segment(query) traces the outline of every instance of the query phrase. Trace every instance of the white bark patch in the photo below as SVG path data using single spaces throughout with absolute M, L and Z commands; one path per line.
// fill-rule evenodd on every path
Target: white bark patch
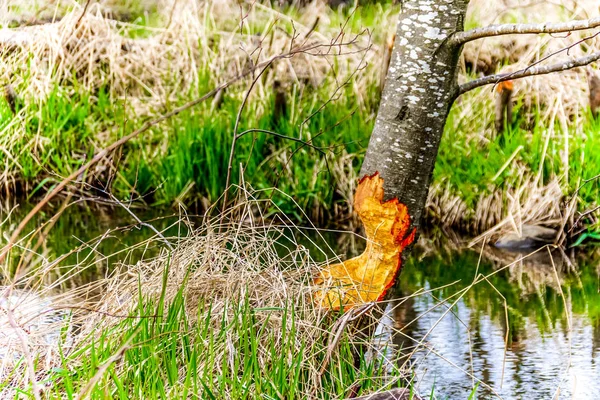
M 446 36 L 446 34 L 440 31 L 440 29 L 436 27 L 428 27 L 425 33 L 424 32 L 424 37 L 427 38 L 434 40 L 443 40 Z
M 419 60 L 418 62 L 421 68 L 421 71 L 427 74 L 431 74 L 432 72 L 429 63 L 425 62 L 427 61 Z M 420 49 L 416 50 L 418 51 L 422 50 Z
M 417 18 L 420 22 L 430 23 L 432 21 L 438 16 L 437 12 L 431 12 L 431 13 L 419 15 Z

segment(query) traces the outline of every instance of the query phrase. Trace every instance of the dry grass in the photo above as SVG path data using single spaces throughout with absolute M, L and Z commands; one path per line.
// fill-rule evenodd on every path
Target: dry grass
M 177 99 L 177 92 L 196 86 L 199 70 L 205 66 L 213 72 L 215 81 L 238 74 L 251 62 L 255 64 L 268 59 L 305 40 L 328 43 L 342 32 L 351 38 L 360 33 L 331 24 L 331 16 L 322 2 L 312 2 L 292 17 L 260 4 L 239 4 L 229 1 L 206 2 L 200 3 L 163 0 L 157 0 L 138 7 L 155 10 L 155 21 L 149 27 L 122 21 L 126 7 L 110 2 L 92 2 L 83 16 L 81 6 L 72 7 L 50 3 L 25 1 L 11 6 L 3 16 L 4 21 L 41 19 L 47 22 L 50 14 L 55 22 L 26 26 L 2 34 L 5 62 L 0 73 L 3 80 L 20 88 L 23 95 L 36 99 L 42 99 L 57 82 L 66 85 L 76 83 L 90 89 L 108 85 L 115 95 L 134 99 L 147 110 Z M 471 42 L 464 48 L 464 62 L 474 74 L 508 71 L 526 67 L 543 56 L 565 48 L 588 36 L 590 32 L 579 32 L 563 37 L 531 35 L 507 36 Z M 306 80 L 318 87 L 331 72 L 331 63 L 336 62 L 337 79 L 341 81 L 363 62 L 377 66 L 384 58 L 382 45 L 394 27 L 395 16 L 389 15 L 387 30 L 373 29 L 373 37 L 363 33 L 348 49 L 342 63 L 332 52 L 326 58 L 302 54 L 282 62 L 268 80 L 258 83 L 270 89 L 273 78 L 285 80 Z M 481 0 L 472 2 L 469 7 L 468 24 L 484 25 L 507 22 L 555 22 L 595 16 L 598 12 L 595 0 L 556 2 L 492 2 Z M 559 97 L 565 117 L 577 116 L 585 108 L 587 85 L 584 71 L 574 70 L 548 77 L 534 77 L 520 80 L 516 88 L 516 95 L 523 98 L 528 106 L 547 104 L 549 109 Z M 355 94 L 362 98 L 366 87 L 379 80 L 379 75 L 369 70 L 357 75 Z M 598 50 L 600 39 L 596 37 L 570 50 L 569 56 L 580 56 Z M 22 76 L 24 68 L 31 74 L 24 83 Z M 359 50 L 370 47 L 366 56 Z M 480 102 L 481 98 L 476 97 L 467 101 Z M 256 90 L 259 96 L 265 89 Z M 485 90 L 479 96 L 487 97 Z
M 203 2 L 165 0 L 152 3 L 156 27 L 129 23 L 110 18 L 116 13 L 106 4 L 92 2 L 84 14 L 81 6 L 65 10 L 57 9 L 56 22 L 18 28 L 9 32 L 2 32 L 3 63 L 0 74 L 4 82 L 12 84 L 21 96 L 32 101 L 42 101 L 57 85 L 83 87 L 90 91 L 104 86 L 110 88 L 112 96 L 125 97 L 135 104 L 138 115 L 156 111 L 170 102 L 176 102 L 181 94 L 197 87 L 200 79 L 209 79 L 215 86 L 229 77 L 235 76 L 252 66 L 270 59 L 304 43 L 338 44 L 352 42 L 348 45 L 321 49 L 310 54 L 300 53 L 283 61 L 260 82 L 254 92 L 256 97 L 273 87 L 273 80 L 293 81 L 306 80 L 315 87 L 322 85 L 326 79 L 343 81 L 362 64 L 376 62 L 378 49 L 371 48 L 371 37 L 365 32 L 344 32 L 349 36 L 342 38 L 340 27 L 330 26 L 320 17 L 316 28 L 312 30 L 318 16 L 324 13 L 324 4 L 312 3 L 295 20 L 261 4 L 239 4 L 229 1 Z M 361 74 L 358 79 L 361 83 L 356 86 L 356 95 L 361 97 L 361 90 L 379 76 L 371 74 Z M 332 63 L 336 63 L 335 79 L 332 75 Z M 210 76 L 203 76 L 204 71 L 210 71 Z M 339 50 L 347 56 L 338 56 Z
M 92 365 L 117 362 L 114 372 L 122 378 L 124 385 L 134 385 L 131 370 L 141 366 L 121 360 L 128 354 L 146 351 L 145 346 L 156 346 L 149 361 L 167 359 L 168 340 L 189 340 L 202 351 L 190 364 L 178 364 L 179 385 L 187 385 L 185 378 L 191 367 L 209 387 L 218 387 L 228 374 L 255 377 L 257 389 L 275 378 L 245 369 L 249 358 L 256 357 L 257 367 L 265 374 L 277 369 L 282 357 L 289 360 L 291 371 L 296 364 L 300 375 L 289 382 L 303 392 L 292 397 L 342 398 L 336 391 L 356 390 L 377 391 L 395 385 L 408 372 L 397 367 L 383 375 L 369 363 L 356 364 L 351 350 L 382 352 L 381 344 L 373 344 L 365 334 L 354 329 L 354 323 L 340 323 L 336 314 L 314 306 L 312 277 L 322 266 L 302 244 L 312 240 L 282 214 L 265 227 L 258 222 L 263 203 L 241 189 L 245 196 L 227 214 L 205 219 L 202 225 L 185 238 L 161 238 L 171 241 L 174 248 L 172 252 L 166 248 L 156 257 L 116 268 L 111 276 L 59 295 L 51 285 L 41 284 L 56 265 L 50 262 L 35 272 L 24 274 L 20 280 L 4 288 L 2 295 L 2 311 L 12 313 L 15 323 L 0 318 L 0 332 L 9 339 L 2 345 L 0 377 L 2 395 L 8 395 L 18 388 L 32 391 L 31 367 L 22 362 L 23 358 L 35 360 L 35 382 L 48 382 L 39 389 L 48 399 L 66 390 L 53 372 L 64 369 L 66 361 L 72 380 L 81 373 L 88 378 L 77 378 L 73 383 L 80 394 L 96 384 L 105 385 Z M 74 266 L 61 268 L 72 271 L 60 279 L 74 279 L 96 260 L 91 259 Z M 250 329 L 256 329 L 258 336 L 251 339 L 258 347 L 249 355 L 242 347 Z M 98 355 L 101 350 L 90 348 L 107 341 L 116 345 L 104 358 Z M 381 314 L 373 310 L 363 317 L 362 324 L 376 324 Z M 236 399 L 236 382 L 231 382 L 220 395 Z M 104 374 L 110 369 L 108 365 L 97 369 Z M 148 241 L 137 244 L 138 249 L 149 245 Z M 331 248 L 317 251 L 332 255 Z M 204 328 L 203 337 L 193 336 Z M 28 288 L 17 292 L 15 286 Z M 378 364 L 377 356 L 370 361 Z
M 535 178 L 528 177 L 522 169 L 523 179 L 516 187 L 500 188 L 493 190 L 491 194 L 481 194 L 476 204 L 475 210 L 470 209 L 461 198 L 439 184 L 433 185 L 430 191 L 427 207 L 433 218 L 443 226 L 456 228 L 474 234 L 482 233 L 482 238 L 497 238 L 500 234 L 510 231 L 519 232 L 520 227 L 525 224 L 558 227 L 574 217 L 575 209 L 565 208 L 563 190 L 557 178 L 544 185 L 538 184 Z

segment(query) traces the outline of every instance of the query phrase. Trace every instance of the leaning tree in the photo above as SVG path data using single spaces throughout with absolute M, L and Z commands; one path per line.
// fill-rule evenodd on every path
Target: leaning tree
M 457 80 L 459 59 L 464 43 L 492 36 L 515 34 L 563 33 L 600 27 L 600 17 L 563 23 L 493 25 L 468 31 L 462 30 L 469 0 L 404 0 L 398 20 L 395 39 L 380 106 L 365 158 L 360 173 L 363 177 L 355 195 L 355 209 L 363 221 L 369 241 L 366 252 L 355 259 L 331 267 L 323 272 L 317 282 L 332 282 L 335 289 L 327 291 L 323 300 L 336 309 L 342 303 L 347 308 L 352 305 L 380 299 L 391 286 L 400 270 L 402 250 L 411 245 L 426 203 L 430 181 L 445 123 L 452 104 L 462 94 L 479 87 L 535 75 L 548 74 L 586 65 L 600 59 L 600 51 L 577 59 L 569 58 L 556 64 L 535 64 L 515 72 L 486 76 L 460 85 Z

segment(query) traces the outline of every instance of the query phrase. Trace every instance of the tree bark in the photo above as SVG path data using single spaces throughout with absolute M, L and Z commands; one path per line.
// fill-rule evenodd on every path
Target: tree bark
M 399 17 L 397 31 L 390 64 L 375 125 L 361 170 L 361 176 L 379 173 L 384 180 L 385 200 L 396 197 L 408 207 L 413 227 L 418 227 L 427 198 L 430 181 L 445 123 L 452 104 L 458 94 L 457 69 L 461 46 L 447 39 L 452 34 L 463 30 L 463 24 L 469 0 L 405 0 Z

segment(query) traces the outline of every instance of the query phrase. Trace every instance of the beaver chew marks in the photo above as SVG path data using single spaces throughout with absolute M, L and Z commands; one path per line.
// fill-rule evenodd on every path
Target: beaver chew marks
M 315 279 L 315 283 L 324 287 L 315 294 L 315 301 L 321 306 L 336 310 L 342 307 L 346 310 L 354 306 L 382 299 L 388 290 L 393 284 L 401 268 L 401 256 L 403 249 L 413 242 L 415 235 L 415 229 L 410 232 L 410 219 L 407 208 L 395 198 L 384 202 L 383 180 L 376 171 L 375 175 L 362 177 L 355 193 L 354 207 L 364 225 L 367 238 L 367 245 L 363 254 L 340 264 L 330 265 L 324 268 Z

